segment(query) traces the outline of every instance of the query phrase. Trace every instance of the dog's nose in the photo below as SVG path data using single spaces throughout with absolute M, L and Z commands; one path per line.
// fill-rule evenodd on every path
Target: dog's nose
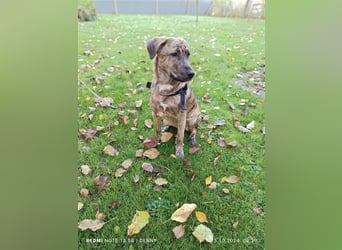
M 193 76 L 196 74 L 192 71 L 190 71 L 186 74 L 188 74 L 188 76 L 190 79 L 194 77 Z

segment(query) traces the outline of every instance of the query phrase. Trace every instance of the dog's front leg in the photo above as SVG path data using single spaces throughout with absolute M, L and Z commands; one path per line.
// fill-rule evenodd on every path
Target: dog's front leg
M 183 144 L 184 134 L 186 123 L 186 111 L 182 110 L 181 110 L 178 115 L 178 125 L 177 129 L 176 148 L 176 155 L 177 157 L 182 158 L 184 157 Z
M 158 139 L 158 141 L 159 141 L 161 137 L 161 133 L 162 117 L 162 112 L 157 112 L 159 113 L 153 112 L 152 113 L 154 119 L 155 125 L 155 127 L 156 135 Z

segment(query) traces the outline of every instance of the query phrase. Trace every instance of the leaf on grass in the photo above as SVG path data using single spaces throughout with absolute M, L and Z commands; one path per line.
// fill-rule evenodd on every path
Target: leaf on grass
M 198 221 L 202 223 L 207 222 L 208 222 L 206 214 L 202 212 L 198 211 L 196 211 L 195 214 Z
M 223 188 L 222 191 L 223 193 L 228 194 L 230 192 L 229 189 L 225 188 Z
M 212 176 L 208 176 L 205 180 L 205 184 L 208 185 L 210 185 L 212 181 Z
M 232 102 L 228 102 L 229 107 L 232 111 L 235 110 L 235 107 L 233 103 Z
M 237 128 L 238 130 L 244 133 L 246 133 L 250 132 L 250 130 L 242 126 L 243 125 L 238 125 Z
M 82 188 L 80 191 L 80 195 L 84 197 L 87 197 L 89 194 L 89 190 L 85 188 Z
M 189 154 L 193 154 L 202 149 L 200 148 L 202 147 L 196 146 L 192 146 L 194 147 L 189 148 Z
M 103 221 L 106 216 L 103 212 L 100 212 L 98 210 L 95 216 L 96 219 L 98 220 L 102 220 Z
M 242 109 L 241 112 L 242 117 L 243 116 L 247 116 L 249 112 L 248 109 Z
M 184 158 L 183 161 L 184 165 L 188 166 L 192 166 L 191 160 L 190 162 L 188 159 Z
M 93 231 L 96 231 L 102 228 L 105 223 L 101 220 L 96 219 L 96 220 L 85 219 L 85 220 L 80 221 L 78 224 L 78 228 L 82 231 L 89 229 Z
M 255 122 L 253 119 L 253 121 L 246 125 L 246 128 L 250 130 L 254 128 L 255 126 Z
M 174 227 L 173 230 L 172 230 L 176 238 L 177 239 L 181 238 L 184 235 L 185 231 L 185 227 L 182 223 L 181 225 Z
M 210 102 L 209 95 L 209 94 L 207 91 L 203 97 L 202 96 L 202 101 L 208 103 Z
M 226 182 L 233 184 L 238 183 L 240 181 L 240 177 L 234 175 L 230 175 L 232 176 L 227 177 Z
M 169 132 L 163 132 L 161 135 L 161 142 L 167 142 L 172 138 L 173 134 Z
M 154 159 L 158 157 L 159 155 L 159 151 L 155 148 L 151 148 L 147 150 L 143 153 L 143 157 L 144 156 L 150 159 Z
M 216 189 L 217 187 L 217 183 L 216 182 L 212 182 L 209 186 L 208 188 L 212 190 Z
M 148 211 L 136 211 L 136 214 L 135 214 L 131 223 L 128 227 L 127 235 L 130 236 L 136 234 L 138 234 L 149 222 L 149 216 L 150 218 Z
M 144 101 L 141 100 L 139 100 L 135 102 L 135 107 L 140 109 L 142 106 L 142 102 Z
M 84 205 L 83 203 L 79 202 L 78 203 L 78 211 L 82 209 Z
M 204 241 L 211 243 L 213 242 L 213 236 L 212 232 L 209 228 L 202 224 L 201 224 L 197 226 L 192 234 L 201 244 Z
M 172 220 L 183 223 L 184 222 L 186 221 L 192 212 L 196 209 L 197 205 L 193 203 L 188 204 L 186 203 L 184 204 L 172 214 L 171 219 Z
M 116 156 L 120 153 L 110 145 L 108 145 L 103 149 L 105 150 L 103 150 L 105 154 L 115 157 Z
M 144 150 L 142 149 L 140 149 L 136 151 L 135 156 L 138 158 L 142 157 L 143 155 Z
M 225 139 L 222 137 L 221 137 L 217 139 L 217 144 L 221 147 L 225 147 L 226 146 Z
M 152 164 L 148 163 L 143 163 L 142 166 L 143 169 L 148 172 L 153 172 L 153 168 Z
M 215 121 L 213 125 L 216 126 L 221 126 L 226 125 L 226 121 L 224 120 L 219 120 Z
M 109 177 L 108 175 L 101 175 L 99 178 L 99 189 L 102 190 L 108 186 L 109 186 L 110 182 Z
M 81 171 L 84 175 L 88 175 L 91 171 L 90 167 L 87 165 L 82 165 L 81 167 Z
M 234 222 L 232 226 L 235 230 L 236 229 L 239 223 L 237 220 L 235 223 Z
M 152 148 L 156 146 L 157 146 L 159 141 L 157 137 L 150 137 L 146 138 L 142 143 L 141 146 L 144 148 Z
M 115 173 L 115 177 L 120 178 L 118 177 L 122 177 L 122 176 L 126 171 L 126 169 L 122 167 L 121 167 L 117 169 Z
M 111 210 L 112 209 L 117 205 L 117 201 L 116 200 L 112 200 L 109 205 L 109 209 Z
M 162 178 L 157 178 L 155 181 L 156 184 L 160 186 L 166 185 L 168 182 L 166 179 Z
M 218 152 L 214 160 L 214 166 L 216 166 L 220 157 L 221 157 L 221 153 L 219 152 Z
M 222 183 L 226 182 L 227 178 L 227 176 L 225 176 L 221 178 L 221 183 Z
M 134 183 L 135 183 L 139 182 L 140 178 L 139 175 L 135 175 L 134 178 Z
M 231 147 L 236 147 L 238 144 L 239 143 L 235 140 L 232 141 L 227 144 L 227 145 Z
M 79 129 L 79 132 L 84 136 L 82 137 L 86 140 L 88 140 L 92 138 L 96 135 L 97 131 L 97 129 L 96 128 L 92 128 L 87 130 L 83 129 Z
M 150 119 L 146 119 L 145 122 L 145 126 L 148 128 L 152 128 L 153 124 L 153 121 Z
M 131 159 L 127 159 L 120 165 L 125 169 L 127 169 L 132 165 L 133 161 Z
M 107 97 L 103 98 L 95 98 L 95 103 L 99 104 L 100 106 L 105 107 L 109 106 L 113 103 L 113 99 L 110 97 Z
M 253 208 L 253 212 L 254 211 L 256 215 L 260 215 L 262 212 L 263 211 L 259 208 Z
M 156 191 L 160 191 L 163 187 L 161 185 L 157 185 L 155 186 L 154 186 L 153 190 Z

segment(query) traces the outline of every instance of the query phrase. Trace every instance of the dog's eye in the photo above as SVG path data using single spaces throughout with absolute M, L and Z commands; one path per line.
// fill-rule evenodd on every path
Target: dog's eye
M 188 58 L 190 56 L 190 52 L 188 51 L 185 52 L 185 53 Z
M 173 57 L 177 57 L 178 55 L 178 53 L 176 52 L 169 54 Z

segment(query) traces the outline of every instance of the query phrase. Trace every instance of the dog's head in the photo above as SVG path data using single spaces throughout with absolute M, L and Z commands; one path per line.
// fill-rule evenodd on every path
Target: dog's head
M 147 43 L 147 49 L 149 53 L 150 59 L 155 59 L 155 67 L 154 69 L 158 75 L 164 75 L 176 81 L 181 82 L 185 82 L 189 81 L 193 78 L 195 74 L 190 64 L 189 60 L 190 52 L 189 47 L 187 43 L 184 39 L 180 38 L 166 37 L 155 37 Z

